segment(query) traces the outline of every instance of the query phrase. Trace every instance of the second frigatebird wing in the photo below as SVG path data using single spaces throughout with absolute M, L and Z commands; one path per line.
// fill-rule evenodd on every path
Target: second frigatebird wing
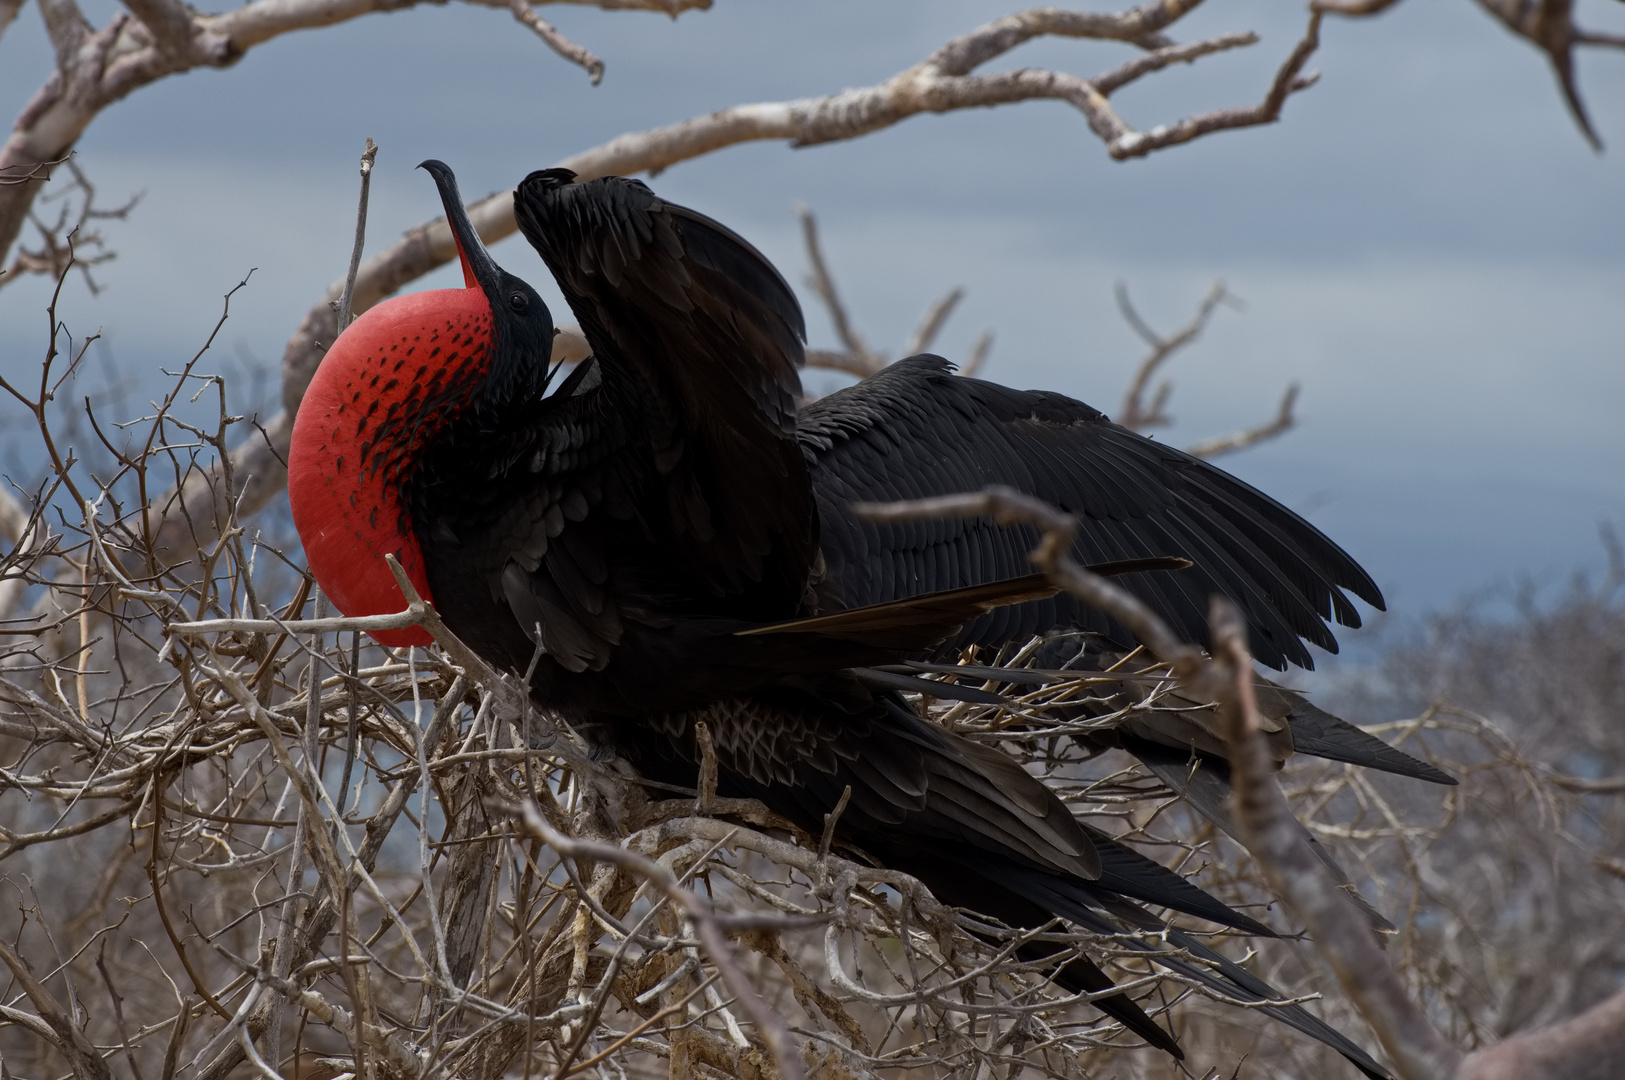
M 954 375 L 946 360 L 925 354 L 899 362 L 863 382 L 805 406 L 798 429 L 812 465 L 820 512 L 830 602 L 857 607 L 1009 576 L 1026 568 L 1037 535 L 1028 527 L 1003 528 L 985 518 L 881 524 L 857 519 L 851 503 L 923 498 L 1006 484 L 1076 515 L 1080 523 L 1074 554 L 1084 564 L 1177 552 L 1196 564 L 1179 575 L 1131 574 L 1118 579 L 1190 641 L 1207 641 L 1207 597 L 1217 591 L 1236 601 L 1248 619 L 1254 656 L 1265 665 L 1313 667 L 1305 641 L 1336 651 L 1328 620 L 1358 627 L 1360 618 L 1345 590 L 1380 608 L 1382 594 L 1362 568 L 1311 524 L 1255 489 L 1201 460 L 1112 424 L 1101 412 L 1056 393 L 1017 390 Z M 1126 643 L 1132 639 L 1113 621 L 1064 595 L 1026 605 L 1004 608 L 972 623 L 951 645 L 1006 643 L 1059 627 L 1090 629 Z

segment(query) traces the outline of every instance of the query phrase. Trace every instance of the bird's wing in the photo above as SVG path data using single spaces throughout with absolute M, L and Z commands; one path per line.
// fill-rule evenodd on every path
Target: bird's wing
M 629 580 L 621 565 L 647 542 L 648 525 L 639 517 L 641 479 L 626 451 L 632 436 L 614 415 L 606 415 L 592 402 L 595 360 L 589 359 L 577 367 L 553 395 L 531 404 L 520 421 L 476 433 L 463 445 L 436 447 L 436 458 L 416 479 L 420 514 L 415 527 L 428 557 L 434 602 L 474 649 L 508 667 L 525 671 L 537 647 L 568 671 L 603 670 L 623 635 L 626 601 L 638 606 L 641 581 Z
M 737 636 L 803 635 L 848 640 L 903 652 L 916 651 L 937 644 L 976 617 L 999 607 L 1052 596 L 1057 590 L 1042 574 L 1033 574 L 1018 578 L 990 582 L 938 593 L 929 593 L 738 631 Z
M 892 864 L 886 847 L 892 843 L 965 845 L 1023 860 L 1052 872 L 1092 879 L 1100 874 L 1100 860 L 1091 838 L 1055 796 L 1006 754 L 948 734 L 926 722 L 894 695 L 863 690 L 813 694 L 778 690 L 759 692 L 745 704 L 722 703 L 706 712 L 721 768 L 741 787 L 738 793 L 760 798 L 775 810 L 815 827 L 849 785 L 853 791 L 838 836 Z M 692 737 L 682 729 L 672 733 L 675 742 Z
M 527 177 L 514 194 L 519 227 L 547 263 L 601 365 L 607 402 L 637 418 L 640 434 L 660 482 L 675 547 L 698 582 L 720 593 L 759 593 L 786 615 L 797 605 L 816 542 L 816 515 L 804 463 L 794 439 L 804 323 L 795 295 L 768 260 L 725 226 L 688 209 L 663 201 L 640 182 L 612 176 L 577 184 L 566 170 L 546 170 Z
M 1117 578 L 1189 640 L 1207 642 L 1208 596 L 1221 591 L 1239 604 L 1249 621 L 1254 656 L 1272 667 L 1313 666 L 1305 641 L 1336 651 L 1328 620 L 1357 627 L 1361 619 L 1345 590 L 1381 609 L 1381 592 L 1355 561 L 1300 516 L 1208 463 L 1119 427 L 1098 411 L 1056 393 L 1017 390 L 954 375 L 941 357 L 917 356 L 803 408 L 798 432 L 814 474 L 827 576 L 819 588 L 828 607 L 861 606 L 1016 576 L 1027 571 L 1036 535 L 1030 527 L 1000 527 L 986 517 L 881 524 L 862 521 L 850 510 L 853 502 L 898 500 L 977 491 L 995 483 L 1010 486 L 1072 513 L 1080 522 L 1074 557 L 1087 564 L 1160 556 L 1184 556 L 1195 565 L 1176 574 L 1130 573 Z M 1120 625 L 1065 595 L 992 612 L 969 625 L 951 645 L 1000 644 L 1059 627 L 1091 628 L 1123 643 L 1131 639 Z

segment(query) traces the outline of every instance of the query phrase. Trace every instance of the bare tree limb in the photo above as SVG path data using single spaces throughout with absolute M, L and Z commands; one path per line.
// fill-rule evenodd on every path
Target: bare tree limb
M 1227 744 L 1236 821 L 1271 885 L 1306 926 L 1318 952 L 1372 1028 L 1403 1080 L 1428 1080 L 1455 1075 L 1461 1054 L 1446 1042 L 1415 1003 L 1358 909 L 1313 853 L 1274 779 L 1274 763 L 1263 737 L 1254 696 L 1252 660 L 1246 644 L 1246 623 L 1238 608 L 1226 598 L 1214 596 L 1210 616 L 1216 658 L 1225 670 L 1227 692 L 1219 696 Z
M 1312 7 L 1324 13 L 1353 17 L 1369 16 L 1381 13 L 1394 5 L 1399 0 L 1313 0 Z
M 1223 302 L 1240 307 L 1240 301 L 1220 282 L 1214 283 L 1189 322 L 1171 336 L 1164 337 L 1148 324 L 1134 306 L 1125 285 L 1119 281 L 1114 290 L 1120 313 L 1137 335 L 1150 346 L 1150 351 L 1136 369 L 1117 420 L 1121 425 L 1137 431 L 1174 422 L 1165 409 L 1172 392 L 1172 382 L 1165 379 L 1159 382 L 1148 406 L 1145 397 L 1154 376 L 1174 353 L 1195 341 L 1207 325 L 1215 309 Z M 1300 388 L 1292 383 L 1285 392 L 1273 418 L 1255 427 L 1202 441 L 1186 449 L 1192 456 L 1209 458 L 1240 450 L 1281 435 L 1296 425 L 1293 410 Z
M 90 32 L 90 26 L 74 0 L 40 0 L 40 11 L 56 55 L 59 76 L 66 74 L 75 63 L 75 55 L 84 39 Z
M 1575 123 L 1594 150 L 1601 151 L 1602 143 L 1591 122 L 1578 88 L 1574 59 L 1574 47 L 1584 45 L 1625 49 L 1625 36 L 1582 31 L 1573 20 L 1574 0 L 1476 0 L 1479 5 L 1513 34 L 1526 40 L 1547 56 L 1558 82 L 1560 91 Z M 1353 17 L 1365 17 L 1379 14 L 1393 6 L 1398 0 L 1312 0 L 1311 8 L 1314 12 Z
M 1077 519 L 1035 498 L 1001 485 L 987 488 L 981 492 L 891 503 L 854 503 L 853 510 L 862 519 L 879 522 L 919 521 L 947 517 L 989 516 L 1000 525 L 1027 524 L 1041 532 L 1041 544 L 1030 554 L 1031 561 L 1061 588 L 1117 620 L 1183 680 L 1199 679 L 1203 668 L 1201 650 L 1180 640 L 1148 606 L 1126 591 L 1077 564 L 1069 555 L 1078 526 Z M 1206 687 L 1212 698 L 1215 687 Z
M 1479 4 L 1514 34 L 1528 41 L 1545 54 L 1551 64 L 1566 104 L 1576 124 L 1593 149 L 1600 151 L 1603 145 L 1590 120 L 1578 89 L 1574 61 L 1574 46 L 1579 45 L 1596 45 L 1619 48 L 1625 47 L 1625 39 L 1581 31 L 1573 21 L 1573 0 L 1478 0 Z
M 627 868 L 660 889 L 691 921 L 712 962 L 770 1047 L 782 1080 L 803 1080 L 807 1074 L 796 1051 L 793 1037 L 784 1018 L 769 1007 L 739 967 L 726 940 L 711 905 L 696 892 L 680 885 L 673 874 L 659 863 L 617 845 L 568 837 L 551 827 L 534 803 L 529 802 L 516 809 L 524 830 L 563 856 L 587 858 Z
M 0 38 L 2 38 L 19 11 L 25 0 L 0 0 Z
M 336 325 L 341 328 L 347 327 L 351 322 L 355 279 L 358 273 L 364 248 L 370 186 L 370 175 L 373 168 L 378 148 L 369 136 L 359 164 L 360 186 L 354 244 L 343 291 L 338 305 Z
M 1171 385 L 1165 381 L 1159 387 L 1150 406 L 1145 405 L 1144 396 L 1154 375 L 1174 353 L 1193 342 L 1204 330 L 1213 312 L 1221 302 L 1235 301 L 1221 280 L 1213 284 L 1190 321 L 1171 336 L 1165 337 L 1156 332 L 1141 316 L 1133 304 L 1125 284 L 1118 282 L 1114 292 L 1120 313 L 1134 331 L 1150 347 L 1150 351 L 1137 368 L 1115 421 L 1137 432 L 1149 427 L 1169 425 L 1172 421 L 1163 408 L 1171 392 Z
M 874 374 L 886 365 L 885 359 L 871 351 L 854 328 L 829 272 L 820 245 L 815 217 L 808 207 L 796 206 L 796 213 L 801 223 L 804 241 L 811 268 L 808 283 L 828 309 L 838 337 L 845 348 L 844 355 L 819 352 L 816 365 L 843 370 L 862 377 Z
M 809 209 L 799 206 L 795 209 L 802 224 L 804 240 L 811 268 L 807 283 L 825 304 L 843 347 L 843 351 L 807 350 L 806 362 L 809 367 L 840 371 L 862 379 L 875 374 L 890 363 L 890 356 L 871 349 L 853 326 L 828 267 L 818 235 L 815 217 Z M 915 355 L 929 349 L 944 324 L 964 295 L 963 288 L 956 287 L 926 310 L 920 323 L 904 347 L 903 356 Z M 972 375 L 985 358 L 992 342 L 991 332 L 984 332 L 975 343 L 960 374 Z
M 101 110 L 135 90 L 170 75 L 202 67 L 229 68 L 254 46 L 292 31 L 327 26 L 377 12 L 397 11 L 426 0 L 254 0 L 223 14 L 200 14 L 177 0 L 130 0 L 130 14 L 117 14 L 101 30 L 92 30 L 73 0 L 39 0 L 57 58 L 57 70 L 22 111 L 0 153 L 0 176 L 27 175 L 27 183 L 0 185 L 0 260 L 8 254 L 46 177 L 32 170 L 42 163 L 62 160 Z M 606 0 L 592 5 L 619 10 L 641 9 L 672 13 L 709 6 L 709 0 Z M 508 0 L 465 0 L 476 5 L 509 10 Z M 562 37 L 548 43 L 573 61 L 578 58 L 559 48 Z
M 516 19 L 531 30 L 558 55 L 586 70 L 594 87 L 601 82 L 604 71 L 604 62 L 591 52 L 567 39 L 554 27 L 539 16 L 527 0 L 510 0 L 509 6 Z
M 1294 427 L 1296 422 L 1293 410 L 1299 391 L 1299 386 L 1293 382 L 1286 390 L 1279 405 L 1276 416 L 1263 424 L 1226 435 L 1205 440 L 1187 448 L 1186 452 L 1196 457 L 1211 458 L 1244 449 L 1280 435 Z
M 929 349 L 947 319 L 959 302 L 963 299 L 964 291 L 963 287 L 956 287 L 928 309 L 920 324 L 916 329 L 904 347 L 903 356 L 909 356 L 924 352 Z
M 971 348 L 964 363 L 960 367 L 959 374 L 966 377 L 972 377 L 976 375 L 989 354 L 994 338 L 993 331 L 987 330 L 978 335 Z
M 105 238 L 93 223 L 103 220 L 126 218 L 143 196 L 137 194 L 115 209 L 103 209 L 97 206 L 95 188 L 71 154 L 66 160 L 40 166 L 17 178 L 19 184 L 36 175 L 43 176 L 55 165 L 65 165 L 72 179 L 71 185 L 39 200 L 40 204 L 59 200 L 61 207 L 53 221 L 31 211 L 28 218 L 39 234 L 38 248 L 18 247 L 11 267 L 0 272 L 0 289 L 18 280 L 25 274 L 40 274 L 59 277 L 71 266 L 79 270 L 87 287 L 93 295 L 101 291 L 92 269 L 116 258 L 115 252 L 107 249 Z
M 1116 585 L 1078 568 L 1068 555 L 1076 523 L 1069 515 L 1008 489 L 991 488 L 979 493 L 888 504 L 864 504 L 853 508 L 870 521 L 899 521 L 986 514 L 1001 524 L 1022 522 L 1040 530 L 1043 538 L 1030 558 L 1059 586 L 1124 623 L 1157 656 L 1169 662 L 1187 689 L 1219 704 L 1226 739 L 1236 822 L 1274 891 L 1304 923 L 1318 952 L 1378 1037 L 1402 1080 L 1605 1080 L 1625 1071 L 1625 990 L 1576 1017 L 1507 1039 L 1466 1058 L 1444 1039 L 1415 1002 L 1363 916 L 1313 852 L 1275 780 L 1275 763 L 1262 734 L 1244 617 L 1229 599 L 1215 595 L 1210 611 L 1215 658 L 1205 660 L 1194 647 L 1179 643 L 1161 619 Z M 1625 877 L 1625 863 L 1599 856 L 1602 868 Z
M 1457 1080 L 1610 1080 L 1625 1074 L 1625 1001 L 1625 990 L 1621 990 L 1580 1015 L 1509 1039 L 1469 1055 L 1457 1075 Z
M 208 50 L 219 49 L 223 43 L 217 39 L 204 42 L 197 41 L 198 30 L 194 25 L 192 12 L 178 0 L 125 0 L 125 5 L 146 28 L 159 48 L 177 59 L 190 59 L 196 52 L 202 63 L 208 63 Z

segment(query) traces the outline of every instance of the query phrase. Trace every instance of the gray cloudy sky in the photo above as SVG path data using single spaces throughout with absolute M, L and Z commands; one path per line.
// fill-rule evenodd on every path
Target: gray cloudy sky
M 1609 153 L 1594 155 L 1568 121 L 1544 61 L 1464 0 L 1409 0 L 1377 20 L 1326 23 L 1317 86 L 1292 100 L 1280 125 L 1212 137 L 1138 162 L 1112 163 L 1077 113 L 1056 102 L 921 118 L 850 143 L 800 150 L 757 143 L 676 167 L 652 182 L 658 191 L 736 226 L 799 283 L 805 269 L 791 203 L 817 209 L 840 284 L 870 342 L 896 349 L 929 301 L 957 283 L 969 292 L 939 346 L 953 359 L 986 327 L 997 332 L 988 378 L 1061 390 L 1114 411 L 1141 348 L 1113 309 L 1112 283 L 1127 281 L 1149 319 L 1166 328 L 1183 321 L 1215 277 L 1246 301 L 1246 311 L 1220 310 L 1203 342 L 1177 362 L 1172 441 L 1183 443 L 1258 421 L 1292 380 L 1302 383 L 1301 429 L 1276 443 L 1227 460 L 1226 466 L 1308 514 L 1369 567 L 1402 616 L 1528 576 L 1548 584 L 1602 565 L 1597 519 L 1625 520 L 1625 261 L 1625 54 L 1583 54 L 1582 85 Z M 222 336 L 221 364 L 255 357 L 274 369 L 288 334 L 348 258 L 358 149 L 367 135 L 380 142 L 370 233 L 376 248 L 435 212 L 433 185 L 411 166 L 429 155 L 451 162 L 470 196 L 513 185 L 523 174 L 615 136 L 741 102 L 820 94 L 885 79 L 951 37 L 1018 6 L 966 0 L 723 0 L 677 20 L 556 5 L 546 16 L 609 64 L 598 89 L 497 10 L 432 6 L 289 36 L 253 50 L 235 69 L 168 78 L 104 112 L 80 144 L 80 160 L 109 199 L 147 192 L 130 221 L 108 228 L 120 258 L 102 269 L 103 296 L 73 290 L 64 312 L 76 331 L 104 330 L 112 363 L 153 386 L 206 338 L 226 289 L 258 267 Z M 1178 27 L 1178 37 L 1253 28 L 1262 44 L 1153 78 L 1116 98 L 1123 115 L 1142 129 L 1209 107 L 1253 102 L 1304 24 L 1298 3 L 1212 0 Z M 0 103 L 13 116 L 48 72 L 51 54 L 31 7 L 0 41 Z M 8 374 L 35 363 L 44 342 L 43 281 L 0 290 L 0 360 Z M 1088 75 L 1125 57 L 1121 46 L 1045 40 L 1008 55 L 995 67 L 1050 66 Z M 554 295 L 539 260 L 518 240 L 496 257 Z M 1592 0 L 1579 13 L 1598 29 L 1625 30 L 1625 8 Z M 822 310 L 807 303 L 814 344 L 832 341 Z M 99 25 L 114 8 L 101 0 L 86 7 Z

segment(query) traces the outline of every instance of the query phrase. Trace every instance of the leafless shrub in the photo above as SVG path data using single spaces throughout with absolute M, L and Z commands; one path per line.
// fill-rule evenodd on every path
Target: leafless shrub
M 1336 696 L 1354 716 L 1421 716 L 1441 735 L 1429 743 L 1436 752 L 1459 761 L 1464 780 L 1444 834 L 1373 853 L 1370 873 L 1391 888 L 1392 904 L 1428 912 L 1403 947 L 1416 956 L 1436 1008 L 1454 1033 L 1475 1044 L 1576 1014 L 1616 990 L 1625 971 L 1625 944 L 1614 931 L 1625 889 L 1617 871 L 1625 848 L 1625 616 L 1615 575 L 1597 584 L 1577 579 L 1561 594 L 1544 602 L 1532 587 L 1520 591 L 1510 616 L 1490 616 L 1479 603 L 1439 616 L 1389 644 L 1379 665 L 1338 689 Z M 1394 790 L 1371 809 L 1403 818 L 1416 810 L 1406 791 Z
M 133 196 L 120 206 L 110 209 L 99 207 L 96 202 L 96 188 L 71 156 L 61 164 L 68 170 L 70 184 L 40 198 L 38 208 L 28 214 L 37 235 L 37 247 L 19 247 L 9 268 L 0 269 L 0 289 L 28 274 L 41 274 L 59 278 L 70 265 L 77 269 L 92 294 L 101 291 L 91 269 L 117 257 L 95 223 L 104 221 L 125 219 L 140 200 L 140 195 Z M 0 182 L 21 183 L 30 176 Z

